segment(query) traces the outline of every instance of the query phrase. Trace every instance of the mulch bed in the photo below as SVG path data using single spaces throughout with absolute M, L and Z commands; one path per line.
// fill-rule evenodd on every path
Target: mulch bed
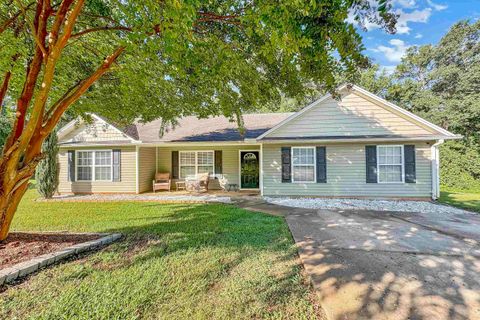
M 76 244 L 97 239 L 103 236 L 102 235 L 94 234 L 79 234 L 57 233 L 16 233 L 14 232 L 10 234 L 5 242 L 0 243 L 0 270 L 31 259 L 44 254 L 51 253 Z

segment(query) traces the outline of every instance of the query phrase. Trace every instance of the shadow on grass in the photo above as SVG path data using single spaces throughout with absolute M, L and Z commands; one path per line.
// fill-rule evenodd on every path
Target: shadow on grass
M 203 205 L 175 207 L 170 213 L 144 217 L 133 218 L 130 220 L 140 220 L 148 223 L 137 226 L 128 226 L 117 228 L 107 229 L 106 232 L 119 232 L 133 238 L 137 238 L 142 236 L 157 237 L 168 245 L 168 252 L 180 249 L 188 249 L 209 246 L 264 248 L 280 244 L 278 240 L 289 235 L 286 225 L 282 218 L 274 217 L 259 213 L 254 213 L 228 205 L 216 205 Z M 150 209 L 157 207 L 161 208 L 163 204 L 145 204 L 138 207 L 140 211 L 142 207 Z
M 212 295 L 213 300 L 222 299 L 218 296 L 226 294 L 223 286 L 230 282 L 244 282 L 240 290 L 247 290 L 246 294 L 252 295 L 252 303 L 260 303 L 269 308 L 269 312 L 282 312 L 283 305 L 289 304 L 291 299 L 297 299 L 309 291 L 308 286 L 301 274 L 303 268 L 298 264 L 296 248 L 283 218 L 252 212 L 229 205 L 215 205 L 179 206 L 170 212 L 157 216 L 146 217 L 147 225 L 139 226 L 130 226 L 106 230 L 110 232 L 120 232 L 126 235 L 126 239 L 111 250 L 121 254 L 122 259 L 117 261 L 120 265 L 110 264 L 111 269 L 147 266 L 159 259 L 171 259 L 190 260 L 189 263 L 199 263 L 212 264 L 217 267 L 208 268 L 200 277 L 208 280 L 210 284 L 205 289 L 205 294 Z M 159 207 L 163 204 L 145 204 L 138 207 L 151 208 Z M 247 272 L 242 272 L 247 266 L 253 267 Z M 187 264 L 179 268 L 190 268 Z M 177 263 L 169 262 L 171 267 Z M 316 313 L 320 312 L 316 305 Z
M 439 200 L 441 202 L 453 206 L 473 211 L 480 212 L 480 194 L 478 194 L 478 197 L 471 199 L 469 198 L 470 194 L 467 193 L 442 191 Z M 472 196 L 476 196 L 473 193 Z

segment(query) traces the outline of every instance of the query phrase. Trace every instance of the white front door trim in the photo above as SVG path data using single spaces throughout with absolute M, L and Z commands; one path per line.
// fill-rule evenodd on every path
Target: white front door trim
M 238 153 L 239 159 L 238 165 L 239 164 L 238 170 L 239 176 L 238 174 L 239 180 L 239 189 L 242 190 L 260 190 L 261 188 L 261 164 L 260 160 L 262 159 L 261 150 L 262 149 L 257 149 L 255 150 L 251 149 L 245 150 L 247 149 L 239 149 Z M 242 188 L 241 171 L 241 164 L 242 160 L 241 155 L 242 152 L 258 152 L 259 154 L 259 188 Z

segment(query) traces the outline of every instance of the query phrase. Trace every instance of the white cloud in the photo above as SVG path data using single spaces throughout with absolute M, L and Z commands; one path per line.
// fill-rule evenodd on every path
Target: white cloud
M 417 0 L 395 0 L 394 2 L 393 0 L 393 5 L 405 8 L 415 8 L 417 4 L 416 1 Z
M 416 39 L 420 39 L 423 38 L 423 35 L 419 33 L 417 33 L 414 38 Z
M 428 22 L 428 20 L 431 15 L 432 9 L 430 8 L 426 8 L 421 10 L 416 10 L 406 13 L 402 9 L 398 9 L 396 12 L 399 16 L 396 27 L 397 27 L 397 34 L 410 34 L 411 28 L 407 25 L 411 22 L 424 23 Z
M 384 54 L 387 60 L 392 62 L 397 63 L 401 62 L 402 57 L 404 56 L 409 46 L 405 44 L 405 42 L 399 39 L 393 39 L 389 41 L 390 46 L 379 45 L 376 49 L 371 49 L 375 52 L 380 52 Z
M 412 29 L 410 28 L 409 23 L 427 23 L 431 15 L 433 10 L 443 10 L 447 8 L 447 6 L 435 3 L 430 0 L 427 0 L 429 7 L 421 9 L 410 10 L 418 7 L 416 0 L 394 0 L 393 4 L 397 7 L 395 13 L 399 15 L 396 26 L 397 34 L 409 34 Z M 378 24 L 367 21 L 369 20 L 364 18 L 363 23 L 365 28 L 369 31 L 380 28 Z M 354 18 L 353 12 L 351 10 L 346 21 L 355 25 L 358 25 Z M 411 9 L 407 11 L 403 9 Z
M 444 10 L 448 8 L 448 5 L 439 4 L 432 2 L 434 1 L 428 0 L 427 1 L 427 3 L 433 8 L 438 11 L 440 11 Z

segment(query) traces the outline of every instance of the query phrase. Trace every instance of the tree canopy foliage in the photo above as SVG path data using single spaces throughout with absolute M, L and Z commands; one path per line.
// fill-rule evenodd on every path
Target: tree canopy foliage
M 396 19 L 389 0 L 275 1 L 271 0 L 243 1 L 123 0 L 60 0 L 16 0 L 0 2 L 0 68 L 2 79 L 0 90 L 0 107 L 15 110 L 11 132 L 5 143 L 0 165 L 0 241 L 5 239 L 16 208 L 42 155 L 41 145 L 68 109 L 74 114 L 96 112 L 118 123 L 128 124 L 136 120 L 147 121 L 157 118 L 172 122 L 178 117 L 191 114 L 202 117 L 222 114 L 242 124 L 241 114 L 281 98 L 280 92 L 288 97 L 302 97 L 309 91 L 308 83 L 319 84 L 327 90 L 335 89 L 337 74 L 344 74 L 350 80 L 358 68 L 366 65 L 361 38 L 352 24 L 347 21 L 348 13 L 352 14 L 358 23 L 374 22 L 389 32 L 394 32 Z
M 317 83 L 329 91 L 337 86 L 336 78 L 341 74 L 352 79 L 358 68 L 366 66 L 367 60 L 362 53 L 363 47 L 361 39 L 353 25 L 345 22 L 349 10 L 353 10 L 361 22 L 366 18 L 377 21 L 387 30 L 393 31 L 394 16 L 388 13 L 387 1 L 352 0 L 348 1 L 290 1 L 286 2 L 268 1 L 164 1 L 114 1 L 92 0 L 85 3 L 69 42 L 58 62 L 57 71 L 49 97 L 52 102 L 62 96 L 67 90 L 93 73 L 100 62 L 120 45 L 127 48 L 106 75 L 98 80 L 76 103 L 74 110 L 77 115 L 94 111 L 116 122 L 128 123 L 138 119 L 147 121 L 160 117 L 168 121 L 189 113 L 203 116 L 222 114 L 233 119 L 242 112 L 255 111 L 259 106 L 281 100 L 280 92 L 286 96 L 300 99 L 311 91 L 310 83 Z M 0 58 L 0 70 L 7 70 L 15 55 L 14 73 L 21 74 L 35 42 L 24 27 L 18 33 L 13 27 L 5 30 L 0 40 L 1 53 Z M 18 96 L 23 86 L 22 79 L 15 76 L 9 89 L 10 96 Z M 19 9 L 15 1 L 0 10 L 9 13 L 3 20 L 15 14 Z

